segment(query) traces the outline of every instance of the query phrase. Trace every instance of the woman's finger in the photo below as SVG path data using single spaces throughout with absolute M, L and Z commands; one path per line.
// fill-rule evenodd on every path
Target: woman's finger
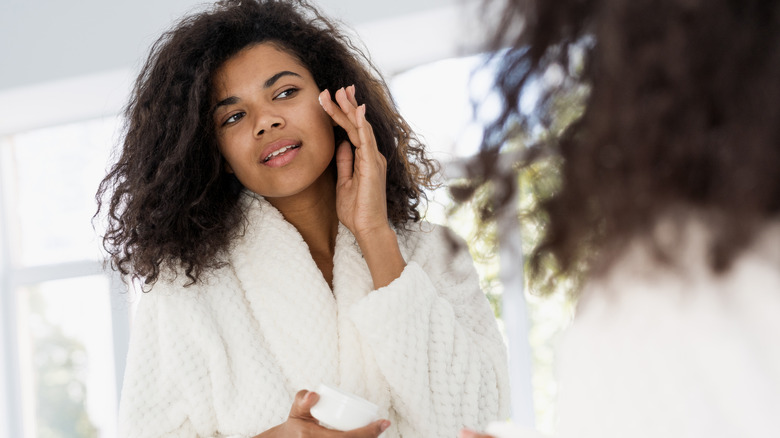
M 319 399 L 318 394 L 312 391 L 300 390 L 296 395 L 288 417 L 295 418 L 311 418 L 310 409 Z
M 358 133 L 360 140 L 361 145 L 367 145 L 368 143 L 367 122 L 365 116 L 366 109 L 365 105 L 361 105 L 356 109 L 356 114 Z
M 355 95 L 355 86 L 354 84 L 346 88 L 347 93 L 347 97 L 348 97 L 350 102 L 353 106 L 357 107 L 358 105 Z
M 356 116 L 357 105 L 353 105 L 348 96 L 347 91 L 343 87 L 335 92 L 335 99 L 338 104 L 340 108 L 348 117 L 353 124 L 357 124 L 357 114 Z
M 379 151 L 373 131 L 373 128 L 366 118 L 366 107 L 364 103 L 356 110 L 357 120 L 357 127 L 359 136 L 362 144 L 365 145 L 364 150 L 370 149 L 371 153 L 378 155 L 378 158 L 385 159 Z
M 352 430 L 345 432 L 342 436 L 346 438 L 376 438 L 390 426 L 390 421 L 386 420 L 378 420 L 364 427 Z
M 353 176 L 353 154 L 349 142 L 345 141 L 337 146 L 336 156 L 337 174 L 337 185 L 341 186 L 348 182 Z
M 342 109 L 337 106 L 331 99 L 329 91 L 326 89 L 319 95 L 319 102 L 328 115 L 340 126 L 344 129 L 353 145 L 359 147 L 360 138 L 355 123 L 352 122 Z
M 480 434 L 477 432 L 467 429 L 463 428 L 460 432 L 459 431 L 458 438 L 494 438 L 488 435 Z

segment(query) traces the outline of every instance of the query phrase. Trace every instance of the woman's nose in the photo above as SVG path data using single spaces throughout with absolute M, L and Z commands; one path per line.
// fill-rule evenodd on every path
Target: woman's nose
M 284 125 L 284 118 L 280 115 L 273 113 L 263 112 L 258 118 L 256 123 L 256 127 L 255 131 L 257 136 L 261 136 L 270 130 L 282 128 Z

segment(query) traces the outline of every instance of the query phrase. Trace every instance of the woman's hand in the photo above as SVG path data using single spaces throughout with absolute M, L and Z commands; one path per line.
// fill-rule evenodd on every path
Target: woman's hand
M 301 390 L 296 395 L 287 420 L 283 423 L 255 437 L 256 438 L 297 438 L 301 437 L 314 438 L 320 437 L 325 438 L 376 438 L 390 426 L 389 420 L 377 420 L 364 427 L 344 432 L 325 428 L 319 425 L 318 421 L 311 415 L 310 409 L 318 401 L 318 395 L 314 392 Z
M 319 95 L 321 105 L 334 121 L 345 130 L 355 150 L 353 155 L 349 142 L 345 141 L 337 146 L 336 157 L 338 175 L 336 193 L 337 214 L 339 219 L 355 236 L 371 273 L 375 290 L 387 285 L 399 277 L 406 265 L 399 248 L 395 233 L 388 223 L 386 193 L 386 177 L 387 161 L 379 151 L 373 131 L 365 116 L 366 106 L 358 104 L 355 98 L 355 85 L 337 90 L 334 102 L 327 89 Z
M 458 433 L 458 438 L 493 438 L 492 436 L 484 434 L 481 434 L 477 432 L 467 429 L 463 429 Z
M 366 106 L 358 104 L 355 98 L 354 86 L 339 89 L 335 94 L 335 104 L 327 89 L 320 94 L 320 102 L 325 110 L 337 124 L 345 130 L 355 150 L 353 155 L 349 142 L 345 141 L 337 146 L 336 157 L 338 177 L 337 182 L 337 213 L 339 219 L 358 239 L 389 227 L 387 214 L 386 191 L 386 159 L 379 151 L 371 126 L 365 118 Z

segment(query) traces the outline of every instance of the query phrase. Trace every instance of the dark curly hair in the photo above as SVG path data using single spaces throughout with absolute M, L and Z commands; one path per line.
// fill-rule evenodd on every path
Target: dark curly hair
M 417 208 L 425 196 L 423 189 L 431 186 L 437 167 L 395 107 L 385 83 L 372 63 L 335 24 L 303 0 L 225 0 L 215 4 L 207 10 L 184 18 L 154 44 L 136 82 L 131 99 L 125 111 L 125 134 L 120 156 L 98 188 L 96 217 L 106 210 L 108 225 L 103 240 L 112 267 L 126 277 L 140 279 L 148 285 L 157 281 L 162 268 L 182 269 L 191 283 L 197 282 L 204 271 L 224 266 L 224 253 L 233 239 L 241 233 L 244 216 L 238 201 L 243 188 L 234 175 L 225 171 L 224 160 L 219 151 L 210 114 L 213 73 L 227 60 L 246 47 L 263 42 L 273 43 L 295 57 L 311 72 L 318 87 L 334 93 L 340 88 L 355 84 L 359 101 L 372 109 L 367 114 L 381 152 L 387 159 L 387 199 L 389 220 L 396 226 L 421 219 Z M 342 128 L 334 127 L 337 142 L 347 137 Z
M 603 272 L 634 237 L 651 237 L 660 217 L 685 217 L 676 211 L 694 212 L 704 219 L 711 236 L 708 259 L 713 272 L 723 272 L 751 241 L 761 224 L 778 216 L 780 204 L 780 2 L 772 0 L 511 0 L 506 8 L 493 47 L 511 46 L 497 57 L 500 65 L 496 87 L 504 99 L 502 117 L 486 131 L 483 161 L 493 160 L 502 143 L 517 133 L 509 127 L 526 129 L 536 122 L 548 126 L 555 120 L 561 96 L 582 86 L 585 91 L 579 116 L 566 128 L 537 143 L 530 151 L 554 156 L 560 163 L 560 187 L 540 205 L 546 221 L 543 240 L 533 254 L 531 267 L 538 273 L 550 261 L 565 273 Z M 563 77 L 543 91 L 534 120 L 520 111 L 518 103 L 523 88 L 552 69 Z M 495 178 L 516 178 L 511 171 Z M 663 260 L 672 254 L 659 254 Z

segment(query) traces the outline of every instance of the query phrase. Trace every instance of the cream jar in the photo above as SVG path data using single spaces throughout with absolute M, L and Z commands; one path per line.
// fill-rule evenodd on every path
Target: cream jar
M 346 431 L 366 426 L 372 422 L 378 420 L 378 406 L 362 398 L 341 390 L 321 383 L 316 391 L 320 398 L 310 411 L 312 416 L 318 420 L 323 427 L 342 431 Z

